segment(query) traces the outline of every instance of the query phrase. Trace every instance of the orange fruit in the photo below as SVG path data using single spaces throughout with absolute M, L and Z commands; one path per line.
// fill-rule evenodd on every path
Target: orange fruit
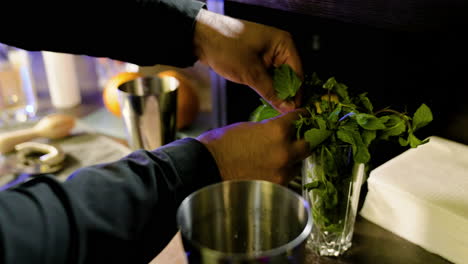
M 158 76 L 171 76 L 175 78 L 179 81 L 179 87 L 177 93 L 177 121 L 176 125 L 177 129 L 181 129 L 190 125 L 198 115 L 200 106 L 198 95 L 195 91 L 194 85 L 191 80 L 181 73 L 173 70 L 169 70 L 158 73 Z M 118 86 L 125 82 L 135 79 L 142 76 L 141 74 L 134 72 L 121 72 L 112 77 L 106 84 L 103 91 L 103 101 L 106 108 L 108 110 L 113 114 L 120 117 L 121 116 L 119 100 L 118 99 Z
M 118 86 L 126 82 L 137 78 L 141 76 L 139 73 L 133 72 L 122 72 L 115 75 L 108 80 L 105 85 L 103 91 L 103 102 L 107 110 L 108 110 L 113 114 L 120 117 L 121 115 L 120 106 L 118 96 Z
M 191 124 L 195 119 L 199 113 L 200 105 L 199 99 L 194 86 L 195 84 L 187 77 L 184 74 L 174 70 L 169 70 L 158 73 L 158 76 L 171 76 L 175 78 L 179 81 L 179 87 L 177 93 L 177 129 L 185 128 Z

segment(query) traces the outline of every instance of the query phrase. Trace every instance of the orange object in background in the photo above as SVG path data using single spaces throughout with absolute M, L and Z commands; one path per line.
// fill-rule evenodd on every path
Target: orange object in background
M 139 73 L 133 72 L 121 72 L 114 76 L 105 84 L 103 92 L 103 102 L 106 108 L 113 114 L 120 117 L 121 115 L 120 106 L 118 96 L 118 86 L 125 82 L 135 79 L 141 76 Z
M 177 94 L 177 129 L 181 129 L 186 127 L 193 123 L 199 112 L 200 106 L 198 95 L 195 90 L 193 82 L 181 73 L 173 70 L 168 70 L 158 73 L 158 76 L 171 76 L 177 79 L 180 83 Z M 141 74 L 134 72 L 121 72 L 110 79 L 106 84 L 103 91 L 103 101 L 106 108 L 108 110 L 115 115 L 120 117 L 121 116 L 119 100 L 118 99 L 118 86 L 125 82 L 135 79 L 142 76 Z

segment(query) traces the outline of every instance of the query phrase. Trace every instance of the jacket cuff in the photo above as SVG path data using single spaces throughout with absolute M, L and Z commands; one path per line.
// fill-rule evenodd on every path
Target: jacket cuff
M 173 181 L 182 184 L 179 186 L 174 186 L 177 191 L 178 203 L 182 202 L 184 198 L 193 192 L 205 186 L 219 182 L 222 180 L 215 160 L 207 148 L 200 142 L 192 138 L 186 138 L 171 143 L 151 152 L 157 155 L 157 152 L 162 152 L 167 155 L 174 167 L 178 179 Z

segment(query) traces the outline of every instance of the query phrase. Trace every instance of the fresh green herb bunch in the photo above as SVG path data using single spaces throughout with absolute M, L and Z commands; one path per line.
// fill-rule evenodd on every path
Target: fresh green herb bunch
M 433 118 L 431 111 L 427 105 L 423 104 L 418 108 L 412 117 L 392 109 L 386 108 L 375 112 L 373 106 L 366 93 L 350 96 L 346 85 L 339 82 L 333 77 L 324 82 L 314 72 L 309 79 L 304 82 L 303 89 L 314 93 L 305 100 L 305 107 L 310 115 L 300 117 L 296 124 L 298 138 L 304 138 L 310 145 L 314 149 L 322 145 L 326 146 L 347 144 L 351 145 L 354 161 L 358 163 L 366 163 L 370 160 L 369 146 L 375 139 L 388 140 L 392 137 L 398 137 L 399 143 L 403 146 L 409 145 L 414 148 L 428 141 L 418 139 L 413 133 L 431 122 Z M 284 64 L 274 70 L 274 86 L 280 98 L 286 100 L 293 98 L 303 83 L 288 65 Z M 266 101 L 262 100 L 262 105 L 255 110 L 251 117 L 251 121 L 259 121 L 279 115 L 279 112 L 269 105 Z
M 317 176 L 313 181 L 302 187 L 309 191 L 314 190 L 314 202 L 312 208 L 312 212 L 315 223 L 324 231 L 338 232 L 344 229 L 343 215 L 346 210 L 346 197 L 352 176 L 352 168 L 355 164 L 368 163 L 370 159 L 369 147 L 374 141 L 396 139 L 403 146 L 416 147 L 429 141 L 418 139 L 413 133 L 425 126 L 432 121 L 433 117 L 430 108 L 423 103 L 412 116 L 387 108 L 375 112 L 366 92 L 352 97 L 346 85 L 339 82 L 333 77 L 323 82 L 314 72 L 303 84 L 300 79 L 288 65 L 282 65 L 274 70 L 274 88 L 281 99 L 291 100 L 302 85 L 304 100 L 308 115 L 301 116 L 295 123 L 298 138 L 303 138 L 309 143 L 318 162 L 314 169 Z M 278 111 L 271 107 L 266 101 L 262 100 L 262 104 L 252 113 L 251 121 L 259 121 L 279 115 Z

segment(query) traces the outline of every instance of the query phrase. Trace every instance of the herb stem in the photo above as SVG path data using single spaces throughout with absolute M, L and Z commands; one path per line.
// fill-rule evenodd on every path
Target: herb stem
M 398 116 L 405 121 L 405 122 L 407 126 L 409 131 L 412 131 L 412 126 L 410 121 L 409 120 L 408 116 L 407 116 L 404 114 L 395 110 L 387 108 L 384 108 L 374 113 L 375 116 L 382 113 L 392 113 Z
M 397 111 L 392 109 L 385 108 L 383 109 L 382 109 L 374 113 L 374 115 L 378 115 L 378 114 L 387 112 L 388 113 L 393 113 L 401 117 L 405 117 L 403 116 L 405 115 Z

